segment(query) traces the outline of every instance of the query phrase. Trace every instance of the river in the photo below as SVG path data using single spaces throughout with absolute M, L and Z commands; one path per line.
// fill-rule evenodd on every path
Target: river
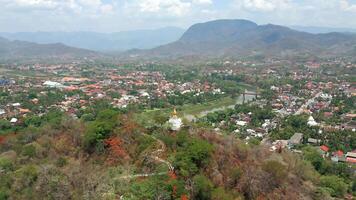
M 206 116 L 207 114 L 228 109 L 233 109 L 235 106 L 243 103 L 243 94 L 240 95 L 240 96 L 236 98 L 236 100 L 235 104 L 233 104 L 226 106 L 216 108 L 208 110 L 203 111 L 196 115 L 196 116 L 188 114 L 186 114 L 185 113 L 184 118 L 191 122 L 192 120 L 193 122 L 196 118 L 200 118 Z M 245 95 L 245 102 L 247 102 L 251 101 L 255 99 L 255 95 Z M 255 91 L 247 90 L 246 89 L 246 93 L 255 93 Z

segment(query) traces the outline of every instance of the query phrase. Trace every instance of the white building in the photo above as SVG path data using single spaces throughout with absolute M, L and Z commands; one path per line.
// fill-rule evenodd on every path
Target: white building
M 46 81 L 42 84 L 45 86 L 52 88 L 62 88 L 65 86 L 60 83 L 51 81 Z
M 17 123 L 18 121 L 18 119 L 16 118 L 12 118 L 10 121 L 10 123 Z
M 170 118 L 168 122 L 170 126 L 171 130 L 175 131 L 179 131 L 181 128 L 183 124 L 182 119 L 178 118 L 177 113 L 175 108 L 174 111 L 171 118 Z
M 6 114 L 6 111 L 4 109 L 0 109 L 0 115 Z
M 311 127 L 320 125 L 314 120 L 314 119 L 311 115 L 308 120 L 307 125 Z

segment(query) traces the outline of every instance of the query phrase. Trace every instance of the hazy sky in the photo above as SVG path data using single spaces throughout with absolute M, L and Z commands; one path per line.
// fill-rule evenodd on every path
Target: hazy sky
M 240 18 L 252 20 L 260 24 L 271 23 L 285 25 L 319 26 L 356 28 L 356 0 L 0 0 L 0 31 L 5 32 L 28 31 L 89 31 L 108 32 L 138 29 L 150 29 L 168 26 L 173 26 L 186 27 L 197 22 L 202 22 L 214 19 L 229 18 Z

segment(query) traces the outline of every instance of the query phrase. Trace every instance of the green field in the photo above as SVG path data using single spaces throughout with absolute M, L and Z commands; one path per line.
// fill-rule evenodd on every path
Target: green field
M 235 104 L 236 100 L 230 97 L 225 97 L 220 99 L 208 102 L 201 104 L 188 104 L 181 106 L 176 107 L 179 116 L 182 117 L 186 115 L 191 115 L 195 116 L 200 114 L 202 112 L 228 106 Z M 142 118 L 149 118 L 149 117 L 154 115 L 158 112 L 162 114 L 169 115 L 173 112 L 173 106 L 172 108 L 158 109 L 151 110 L 147 110 L 140 114 Z
M 212 110 L 218 108 L 229 106 L 235 104 L 235 102 L 237 101 L 230 97 L 224 97 L 224 98 L 208 102 L 202 104 L 198 104 L 194 105 L 188 104 L 178 108 L 182 115 L 183 114 L 197 115 L 202 112 Z

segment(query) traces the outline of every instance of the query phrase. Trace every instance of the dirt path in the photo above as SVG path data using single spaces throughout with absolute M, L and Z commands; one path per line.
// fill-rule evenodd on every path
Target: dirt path
M 122 176 L 117 179 L 130 179 L 146 177 L 155 176 L 167 175 L 170 171 L 174 171 L 174 168 L 172 164 L 168 161 L 162 158 L 163 155 L 162 154 L 166 152 L 166 146 L 163 141 L 162 141 L 151 135 L 145 134 L 143 133 L 144 136 L 150 137 L 156 141 L 159 144 L 160 148 L 150 153 L 150 154 L 149 158 L 153 159 L 155 161 L 160 163 L 164 163 L 168 167 L 169 171 L 166 172 L 161 172 L 146 174 L 137 174 Z

